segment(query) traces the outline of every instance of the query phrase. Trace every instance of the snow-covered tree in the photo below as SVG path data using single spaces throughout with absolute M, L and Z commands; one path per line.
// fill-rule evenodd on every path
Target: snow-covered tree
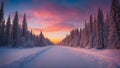
M 93 17 L 94 16 L 90 15 L 90 33 L 94 32 L 93 31 L 93 25 L 92 27 L 93 21 Z
M 110 19 L 109 14 L 107 14 L 104 24 L 104 44 L 107 49 L 108 45 L 108 41 L 109 31 L 109 25 Z
M 0 44 L 4 45 L 3 44 L 4 35 L 3 37 L 4 34 L 4 2 L 2 2 L 0 10 Z
M 89 42 L 86 48 L 92 48 L 93 46 L 93 42 L 94 38 L 93 35 L 94 37 L 93 30 L 93 23 L 94 25 L 93 21 L 93 17 L 94 16 L 90 15 L 90 19 L 89 23 L 90 21 L 89 25 L 90 23 L 89 28 L 89 39 L 88 37 L 89 41 Z
M 79 46 L 82 47 L 84 47 L 85 36 L 86 32 L 85 34 L 85 29 L 82 29 L 81 34 L 81 38 Z
M 118 28 L 119 35 L 120 37 L 120 6 L 119 4 L 118 10 L 118 14 L 117 18 L 118 24 L 119 30 Z M 120 39 L 120 38 L 119 37 L 119 39 Z
M 112 0 L 111 8 L 110 13 L 110 19 L 109 30 L 110 28 L 109 37 L 109 48 L 120 49 L 120 30 L 119 27 L 120 29 L 119 23 L 117 18 L 118 16 L 117 17 L 118 11 L 118 0 Z
M 78 44 L 79 42 L 79 30 L 78 29 L 74 29 L 73 31 L 72 29 L 71 36 L 71 46 L 76 47 L 80 44 Z
M 24 16 L 22 24 L 22 36 L 27 36 L 28 28 L 27 30 L 28 27 L 27 26 L 26 15 L 24 13 Z
M 66 37 L 58 44 L 66 46 L 71 46 L 71 42 L 70 44 L 71 40 L 71 35 L 66 35 Z
M 39 37 L 39 41 L 38 39 L 39 43 L 39 44 L 41 47 L 46 45 L 45 42 L 45 38 L 41 30 Z
M 18 41 L 18 35 L 19 27 L 19 23 L 18 12 L 16 10 L 15 16 L 13 22 L 12 31 L 12 35 L 13 47 L 15 47 L 17 45 Z
M 86 47 L 88 45 L 89 41 L 89 35 L 90 31 L 89 26 L 90 24 L 88 22 L 87 24 L 85 20 L 85 28 L 83 32 L 84 36 L 84 38 L 83 43 L 84 41 L 83 47 Z
M 5 20 L 4 20 L 1 25 L 1 44 L 4 45 L 5 43 Z
M 45 38 L 45 44 L 48 45 L 53 45 L 53 43 L 49 40 L 51 39 Z
M 80 27 L 79 33 L 78 42 L 79 40 L 78 44 L 79 48 L 81 43 L 82 37 L 82 29 Z
M 10 44 L 11 36 L 11 21 L 10 14 L 7 20 L 5 33 L 5 41 L 8 46 Z
M 0 14 L 0 25 L 4 20 L 4 2 L 1 3 Z
M 97 33 L 97 23 L 96 16 L 94 16 L 93 29 L 93 48 L 96 47 L 97 43 L 96 44 L 97 40 L 96 41 Z
M 96 48 L 101 49 L 105 48 L 104 43 L 104 27 L 103 29 L 104 25 L 104 20 L 103 13 L 101 9 L 98 10 L 97 21 L 97 44 Z

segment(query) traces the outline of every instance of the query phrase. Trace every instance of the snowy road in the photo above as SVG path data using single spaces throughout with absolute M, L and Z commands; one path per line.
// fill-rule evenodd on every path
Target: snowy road
M 12 53 L 15 51 L 13 50 L 9 53 L 6 52 L 6 54 L 10 54 L 9 55 L 14 57 L 15 58 L 10 57 L 6 57 L 6 58 L 3 56 L 7 56 L 5 54 L 1 55 L 0 58 L 0 63 L 3 63 L 1 64 L 0 64 L 0 68 L 118 68 L 119 66 L 115 63 L 114 63 L 105 57 L 103 56 L 99 56 L 95 54 L 90 53 L 87 51 L 83 50 L 79 50 L 75 48 L 66 47 L 60 46 L 47 46 L 49 47 L 37 48 L 30 49 L 24 50 L 26 49 L 20 50 L 14 50 L 18 52 Z M 17 54 L 21 54 L 23 56 L 19 57 L 21 56 L 15 56 L 15 57 L 13 56 Z M 9 59 L 13 59 L 9 61 L 11 61 L 12 62 L 6 63 L 8 58 Z M 6 62 L 1 62 L 2 59 L 2 61 L 6 60 Z M 14 59 L 17 58 L 19 59 Z M 4 51 L 3 49 L 2 51 Z

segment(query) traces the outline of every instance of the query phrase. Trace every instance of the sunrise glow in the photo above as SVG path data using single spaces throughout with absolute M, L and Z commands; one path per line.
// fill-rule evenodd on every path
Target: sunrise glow
M 5 17 L 6 19 L 7 17 L 10 13 L 12 17 L 17 9 L 19 11 L 17 12 L 22 12 L 20 13 L 19 14 L 20 19 L 20 21 L 22 17 L 25 12 L 27 16 L 27 21 L 29 29 L 29 30 L 33 30 L 33 32 L 35 35 L 39 35 L 40 31 L 42 30 L 45 36 L 55 43 L 57 43 L 61 41 L 72 29 L 77 28 L 83 28 L 84 26 L 84 21 L 90 19 L 88 19 L 90 14 L 92 13 L 96 14 L 96 13 L 98 9 L 96 8 L 101 8 L 101 7 L 105 10 L 102 12 L 106 13 L 110 10 L 108 10 L 110 3 L 110 1 L 108 0 L 89 0 L 91 1 L 85 0 L 69 0 L 71 1 L 65 0 L 56 0 L 52 1 L 48 0 L 27 0 L 23 1 L 19 0 L 8 0 L 10 1 L 5 0 L 5 3 L 7 7 L 5 10 L 5 11 L 7 11 Z M 13 9 L 14 8 L 16 9 Z

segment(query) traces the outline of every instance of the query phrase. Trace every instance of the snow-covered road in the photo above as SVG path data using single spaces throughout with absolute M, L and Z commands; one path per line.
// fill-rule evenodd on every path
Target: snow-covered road
M 6 49 L 6 52 L 5 49 L 1 49 L 0 52 L 1 56 L 0 54 L 0 68 L 119 68 L 119 64 L 116 63 L 110 60 L 110 58 L 106 58 L 106 56 L 102 56 L 95 53 L 91 52 L 88 50 L 73 48 L 69 47 L 57 46 L 50 46 L 46 47 L 37 48 L 23 49 L 10 49 L 12 50 Z

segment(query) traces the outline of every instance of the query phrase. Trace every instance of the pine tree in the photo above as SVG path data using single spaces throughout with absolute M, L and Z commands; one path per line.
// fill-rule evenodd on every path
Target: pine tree
M 24 41 L 25 40 L 22 36 L 22 28 L 20 23 L 18 23 L 17 32 L 17 42 L 18 46 L 17 44 L 16 47 L 19 47 L 20 44 L 22 46 L 23 41 L 22 43 L 21 40 Z M 18 22 L 19 22 L 19 21 L 18 20 Z
M 97 40 L 96 42 L 97 35 L 96 37 L 97 33 L 96 35 L 97 31 L 97 25 L 96 16 L 94 16 L 93 29 L 93 48 L 96 47 L 97 43 L 96 45 Z
M 94 32 L 93 31 L 93 25 L 92 27 L 93 21 L 93 17 L 94 16 L 90 15 L 90 33 Z
M 28 30 L 27 27 L 26 15 L 24 13 L 24 16 L 22 26 L 22 36 L 26 37 L 27 35 Z
M 87 24 L 85 20 L 85 24 L 84 35 L 84 42 L 83 47 L 86 47 L 88 45 L 89 41 L 89 38 L 88 40 L 90 31 L 89 27 L 89 23 L 88 22 Z
M 73 38 L 74 44 L 73 42 L 74 47 L 77 47 L 79 44 L 79 37 L 80 39 L 79 34 L 79 29 L 78 28 L 74 30 L 74 40 Z
M 109 28 L 110 26 L 109 39 L 109 48 L 120 49 L 120 32 L 119 27 L 120 29 L 119 22 L 117 21 L 118 7 L 118 0 L 112 0 L 111 8 L 110 13 L 110 21 Z
M 2 30 L 1 37 L 1 44 L 4 45 L 5 43 L 5 20 L 4 20 L 1 25 L 1 32 Z
M 89 25 L 90 23 L 89 28 L 89 44 L 88 42 L 87 48 L 93 48 L 93 39 L 94 41 L 93 32 L 93 18 L 91 14 L 90 16 L 90 21 Z
M 19 22 L 18 24 L 19 21 L 18 16 L 18 12 L 16 10 L 15 16 L 13 21 L 12 34 L 13 43 L 13 47 L 17 47 L 16 46 L 18 42 L 18 32 Z
M 31 29 L 30 36 L 31 41 L 33 38 L 33 33 Z
M 3 39 L 4 35 L 3 37 L 4 33 L 4 2 L 2 2 L 0 10 L 0 44 L 3 44 Z
M 82 36 L 82 29 L 80 27 L 79 35 L 78 39 L 79 37 L 79 44 L 78 42 L 79 47 L 80 47 Z
M 73 41 L 72 41 L 74 37 L 74 31 L 73 29 L 70 33 L 70 35 L 69 42 L 71 43 L 66 42 L 66 46 L 67 45 L 71 47 L 73 46 Z M 68 38 L 66 38 L 66 41 L 68 41 Z
M 104 33 L 103 35 L 104 30 L 103 32 L 104 28 L 103 30 L 104 22 L 103 13 L 101 9 L 98 10 L 97 21 L 97 47 L 95 48 L 102 49 L 104 48 Z
M 4 2 L 2 2 L 0 10 L 0 25 L 4 20 Z
M 120 6 L 119 4 L 118 11 L 118 21 L 119 31 L 120 33 Z
M 6 37 L 5 40 L 7 45 L 10 44 L 11 34 L 11 23 L 10 14 L 6 24 L 5 37 Z
M 108 45 L 108 41 L 109 31 L 109 24 L 110 20 L 109 17 L 110 19 L 109 14 L 107 14 L 106 17 L 106 19 L 104 23 L 104 44 L 107 49 Z
M 43 35 L 42 30 L 39 36 L 39 43 L 41 47 L 47 45 L 45 43 L 45 39 Z
M 86 35 L 85 29 L 86 28 L 82 29 L 81 36 L 80 47 L 83 48 L 86 42 L 85 43 Z
M 118 48 L 120 48 L 120 4 L 118 7 L 117 18 L 117 22 L 118 26 L 117 24 L 118 30 L 117 29 L 118 32 L 119 41 L 118 46 L 119 44 Z

